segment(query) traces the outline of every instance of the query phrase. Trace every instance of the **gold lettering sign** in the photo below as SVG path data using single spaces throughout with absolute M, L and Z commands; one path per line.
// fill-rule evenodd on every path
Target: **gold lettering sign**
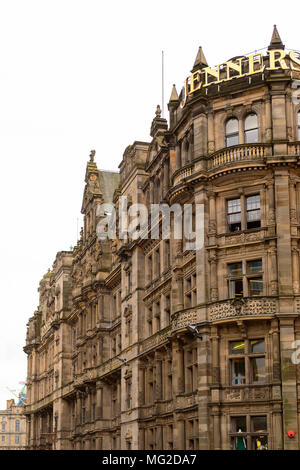
M 300 53 L 297 51 L 291 51 L 288 56 L 284 50 L 268 50 L 267 53 L 269 55 L 264 57 L 262 53 L 257 53 L 227 61 L 214 67 L 205 67 L 194 72 L 185 80 L 185 95 L 184 100 L 181 104 L 182 108 L 185 104 L 188 96 L 201 89 L 201 88 L 205 88 L 213 84 L 217 84 L 245 76 L 250 76 L 254 74 L 263 73 L 265 70 L 269 71 L 282 69 L 283 70 L 293 70 L 300 71 Z M 268 59 L 268 67 L 264 63 L 264 59 Z M 290 59 L 288 64 L 286 59 Z M 225 74 L 224 78 L 221 77 Z

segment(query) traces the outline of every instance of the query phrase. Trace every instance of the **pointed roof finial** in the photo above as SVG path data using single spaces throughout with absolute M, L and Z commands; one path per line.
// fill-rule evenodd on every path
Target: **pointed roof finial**
M 157 105 L 156 112 L 155 113 L 157 118 L 160 118 L 161 116 L 161 110 L 160 105 Z
M 192 73 L 198 69 L 200 69 L 208 66 L 208 64 L 204 54 L 201 45 L 198 50 L 197 54 L 192 71 L 191 71 Z
M 271 40 L 271 42 L 268 49 L 270 50 L 279 49 L 284 49 L 285 47 L 283 44 L 277 29 L 277 27 L 278 26 L 274 25 L 273 32 Z
M 179 99 L 175 84 L 173 84 L 172 90 L 169 102 L 171 102 L 178 101 Z
M 95 150 L 91 150 L 90 155 L 90 162 L 94 162 L 94 159 L 96 151 Z

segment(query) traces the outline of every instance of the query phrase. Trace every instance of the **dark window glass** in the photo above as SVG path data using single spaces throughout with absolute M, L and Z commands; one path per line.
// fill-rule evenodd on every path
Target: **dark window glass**
M 240 432 L 240 431 L 244 433 L 246 432 L 246 418 L 245 416 L 241 416 L 239 417 L 232 417 L 231 420 L 231 425 L 232 433 Z
M 243 297 L 243 280 L 241 279 L 237 279 L 239 280 L 233 280 L 229 281 L 229 297 L 232 298 L 238 298 Z
M 262 260 L 260 259 L 261 260 L 257 260 L 249 261 L 247 263 L 247 272 L 251 274 L 261 272 L 262 270 Z
M 251 352 L 254 353 L 265 353 L 265 340 L 263 339 L 258 339 L 256 340 L 251 340 Z
M 258 296 L 263 295 L 263 282 L 262 278 L 256 278 L 254 279 L 249 279 L 249 296 Z
M 230 353 L 233 354 L 244 354 L 245 352 L 245 342 L 243 341 L 235 341 L 230 343 Z
M 238 262 L 240 263 L 232 263 L 228 265 L 229 269 L 229 275 L 234 276 L 242 275 L 242 262 Z
M 261 382 L 265 382 L 266 377 L 265 370 L 265 358 L 263 357 L 258 357 L 254 358 L 251 358 L 252 379 L 253 384 L 254 383 Z
M 254 432 L 267 432 L 267 420 L 266 416 L 254 416 L 256 417 L 251 417 L 251 431 Z

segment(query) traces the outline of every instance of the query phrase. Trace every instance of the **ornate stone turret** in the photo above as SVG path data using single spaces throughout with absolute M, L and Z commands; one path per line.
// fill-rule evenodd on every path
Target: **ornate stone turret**
M 167 120 L 161 117 L 161 110 L 160 105 L 157 105 L 156 112 L 155 111 L 156 117 L 153 119 L 150 132 L 151 137 L 155 138 L 157 135 L 162 133 L 166 131 L 168 127 L 168 125 Z
M 269 50 L 282 49 L 284 50 L 285 46 L 283 44 L 277 29 L 276 25 L 274 25 L 273 33 L 272 35 L 271 42 L 268 48 Z

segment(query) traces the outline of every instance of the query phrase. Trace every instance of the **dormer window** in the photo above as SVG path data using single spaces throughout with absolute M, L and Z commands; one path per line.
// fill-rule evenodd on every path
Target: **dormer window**
M 239 140 L 238 119 L 234 118 L 232 118 L 227 121 L 226 126 L 226 147 L 227 147 L 239 144 Z
M 258 141 L 258 127 L 257 116 L 255 113 L 251 113 L 246 117 L 244 125 L 244 137 L 245 143 L 257 143 Z

